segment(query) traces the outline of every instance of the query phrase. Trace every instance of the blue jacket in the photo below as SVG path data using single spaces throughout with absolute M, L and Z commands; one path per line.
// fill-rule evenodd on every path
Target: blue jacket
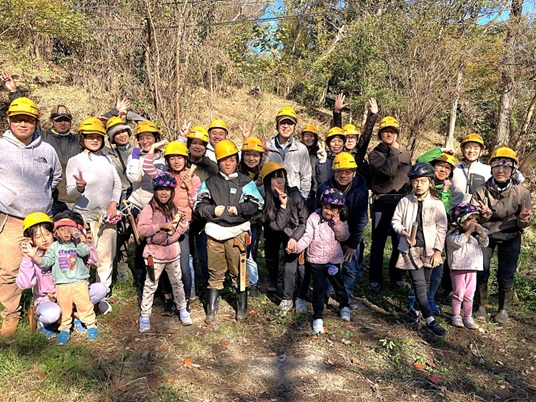
M 348 224 L 350 232 L 350 236 L 348 240 L 341 244 L 351 249 L 356 249 L 361 242 L 363 235 L 364 228 L 368 221 L 368 190 L 364 178 L 357 172 L 355 178 L 344 192 L 344 204 L 348 209 Z M 320 196 L 326 189 L 338 187 L 333 177 L 319 186 L 316 195 L 316 202 L 317 208 L 321 208 Z

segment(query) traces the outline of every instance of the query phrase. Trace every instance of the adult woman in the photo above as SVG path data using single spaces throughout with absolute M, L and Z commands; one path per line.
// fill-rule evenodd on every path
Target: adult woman
M 474 306 L 477 310 L 475 316 L 478 320 L 487 318 L 486 306 L 488 299 L 488 282 L 490 271 L 490 263 L 494 250 L 498 248 L 498 264 L 497 277 L 499 292 L 499 302 L 498 311 L 494 318 L 497 323 L 504 324 L 509 320 L 508 312 L 514 296 L 514 278 L 521 247 L 521 235 L 524 228 L 530 225 L 532 214 L 532 209 L 530 193 L 528 189 L 518 184 L 513 178 L 519 162 L 515 152 L 511 149 L 503 146 L 494 151 L 489 161 L 491 168 L 492 177 L 476 190 L 472 198 L 472 204 L 481 208 L 482 215 L 481 224 L 489 230 L 489 246 L 483 249 L 484 261 L 484 270 L 477 273 L 477 288 Z

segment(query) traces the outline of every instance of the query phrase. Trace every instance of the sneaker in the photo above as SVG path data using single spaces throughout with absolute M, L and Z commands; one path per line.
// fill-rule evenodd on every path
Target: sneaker
M 140 317 L 139 322 L 139 332 L 148 332 L 150 329 L 150 318 L 148 317 Z
M 363 309 L 365 308 L 365 305 L 361 302 L 352 297 L 349 296 L 348 298 L 349 302 L 349 306 L 350 310 L 354 310 Z
M 429 306 L 432 313 L 437 314 L 439 314 L 441 312 L 440 308 L 436 305 L 434 300 L 432 299 L 428 299 Z
M 421 312 L 413 309 L 411 309 L 399 320 L 404 324 L 413 324 L 417 323 L 420 319 L 422 315 Z
M 99 312 L 103 315 L 105 315 L 111 312 L 112 310 L 112 306 L 108 303 L 107 299 L 102 299 L 102 300 L 98 302 L 98 304 Z
M 295 308 L 295 312 L 299 314 L 306 314 L 307 312 L 307 310 L 306 301 L 302 299 L 298 298 L 297 298 L 295 302 L 296 307 Z
M 58 345 L 66 345 L 69 341 L 70 334 L 69 331 L 65 330 L 62 330 L 59 334 L 56 343 Z
M 282 311 L 286 313 L 292 311 L 293 307 L 293 301 L 291 300 L 283 300 L 280 302 L 279 309 Z
M 371 282 L 369 286 L 370 286 L 370 290 L 372 290 L 374 292 L 379 292 L 381 288 L 381 287 L 380 283 L 376 282 Z
M 463 323 L 467 329 L 474 330 L 478 329 L 479 327 L 474 321 L 472 317 L 464 317 L 463 319 Z
M 427 325 L 427 331 L 431 334 L 439 338 L 440 338 L 444 337 L 447 333 L 447 331 L 443 328 L 440 325 L 435 319 L 434 321 L 433 321 Z
M 51 327 L 42 323 L 43 322 L 39 322 L 38 321 L 37 326 L 42 333 L 44 334 L 47 339 L 51 339 L 57 336 L 57 333 L 53 331 Z
M 348 321 L 348 323 L 351 319 L 350 308 L 348 307 L 343 307 L 340 312 L 340 316 L 343 321 Z
M 186 308 L 179 310 L 179 317 L 181 322 L 183 326 L 188 326 L 193 324 L 190 314 L 187 310 Z
M 91 327 L 87 329 L 87 340 L 90 341 L 97 339 L 98 335 L 98 331 L 97 327 Z
M 452 325 L 459 328 L 464 328 L 464 323 L 461 316 L 459 315 L 454 315 L 452 318 Z
M 319 334 L 324 333 L 323 319 L 315 319 L 312 324 L 312 328 L 315 333 Z
M 173 300 L 174 299 L 165 299 L 164 301 L 163 310 L 161 314 L 163 316 L 173 316 L 176 312 L 176 306 Z
M 73 323 L 73 330 L 79 333 L 83 333 L 87 332 L 87 329 L 83 324 L 78 318 L 74 318 Z

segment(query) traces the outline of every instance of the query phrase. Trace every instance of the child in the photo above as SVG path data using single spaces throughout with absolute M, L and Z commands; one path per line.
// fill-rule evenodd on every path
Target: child
M 148 274 L 145 280 L 141 305 L 141 315 L 139 325 L 139 332 L 146 332 L 150 330 L 150 318 L 154 296 L 162 272 L 166 270 L 173 290 L 174 300 L 178 306 L 181 325 L 191 325 L 192 321 L 186 307 L 186 299 L 181 276 L 179 237 L 188 229 L 188 224 L 183 214 L 179 214 L 176 206 L 173 201 L 177 184 L 175 177 L 168 173 L 164 172 L 155 176 L 152 180 L 154 195 L 147 206 L 140 212 L 138 223 L 138 230 L 141 236 L 146 237 L 147 243 L 143 251 L 143 257 L 146 261 L 146 265 L 150 268 L 153 259 L 154 267 L 154 279 L 148 267 Z
M 61 308 L 56 302 L 56 294 L 54 283 L 52 279 L 52 270 L 48 268 L 42 269 L 30 256 L 24 256 L 16 280 L 17 286 L 22 290 L 32 288 L 34 299 L 35 314 L 38 319 L 37 325 L 40 330 L 49 340 L 57 335 L 50 325 L 57 322 L 61 315 Z M 36 251 L 39 256 L 43 256 L 54 241 L 54 224 L 49 216 L 39 211 L 28 215 L 23 222 L 24 236 L 28 238 L 33 246 L 37 247 Z M 94 283 L 89 285 L 89 294 L 92 304 L 97 304 L 106 296 L 107 288 L 103 283 Z M 86 264 L 93 264 L 97 259 L 97 252 L 92 242 L 88 239 L 87 244 L 90 251 Z M 78 318 L 73 319 L 73 329 L 80 333 L 87 331 Z M 69 211 L 65 211 L 61 214 L 75 214 Z M 81 232 L 83 227 L 77 227 Z
M 483 255 L 482 248 L 488 247 L 489 241 L 486 230 L 477 223 L 480 213 L 476 206 L 462 202 L 451 210 L 450 215 L 451 229 L 447 236 L 447 251 L 450 264 L 450 275 L 453 289 L 452 304 L 453 315 L 452 325 L 458 327 L 466 327 L 472 330 L 479 329 L 472 317 L 473 299 L 476 289 L 477 271 L 483 271 Z M 464 313 L 463 320 L 460 314 L 462 304 Z
M 400 254 L 395 268 L 409 271 L 413 288 L 420 308 L 427 324 L 427 330 L 432 334 L 438 337 L 446 336 L 446 331 L 435 321 L 430 308 L 427 297 L 432 269 L 436 267 L 442 262 L 441 255 L 445 239 L 447 227 L 447 219 L 444 205 L 435 195 L 435 191 L 432 186 L 434 175 L 434 168 L 428 163 L 418 163 L 413 166 L 408 174 L 413 190 L 413 194 L 406 196 L 400 200 L 396 207 L 392 220 L 392 227 L 399 236 L 399 248 Z M 412 227 L 416 227 L 415 236 L 411 235 Z M 421 313 L 413 311 L 418 318 Z
M 85 236 L 79 232 L 76 222 L 70 218 L 63 215 L 55 221 L 53 229 L 56 240 L 49 247 L 44 256 L 40 256 L 35 248 L 28 244 L 23 244 L 23 253 L 33 259 L 42 268 L 52 267 L 52 279 L 55 285 L 56 297 L 62 312 L 61 317 L 60 331 L 57 341 L 57 345 L 66 345 L 69 340 L 72 321 L 73 305 L 74 303 L 80 321 L 87 326 L 87 338 L 90 342 L 98 337 L 94 307 L 90 300 L 88 288 L 89 271 L 82 259 L 90 254 Z M 47 245 L 48 240 L 45 235 L 45 242 L 41 246 Z
M 324 333 L 323 321 L 324 299 L 326 283 L 328 278 L 334 289 L 341 308 L 340 314 L 343 321 L 350 321 L 349 299 L 343 283 L 341 268 L 344 258 L 342 247 L 340 243 L 346 241 L 350 235 L 347 222 L 347 209 L 343 203 L 343 193 L 337 189 L 329 188 L 322 193 L 321 198 L 322 208 L 310 215 L 307 221 L 305 232 L 292 252 L 300 253 L 307 248 L 306 257 L 309 263 L 313 280 L 313 332 L 318 333 Z

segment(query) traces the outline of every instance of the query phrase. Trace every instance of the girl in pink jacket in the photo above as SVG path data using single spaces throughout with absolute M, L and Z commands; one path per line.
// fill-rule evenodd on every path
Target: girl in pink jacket
M 313 283 L 313 332 L 318 333 L 324 333 L 323 314 L 327 279 L 332 284 L 341 308 L 340 314 L 343 321 L 350 321 L 350 313 L 348 296 L 344 288 L 341 270 L 344 259 L 343 251 L 340 243 L 348 239 L 350 235 L 347 222 L 347 210 L 343 202 L 343 193 L 337 189 L 331 188 L 326 190 L 321 196 L 322 207 L 310 215 L 307 221 L 305 232 L 296 245 L 295 249 L 290 251 L 298 254 L 307 248 L 306 258 L 310 266 Z
M 159 279 L 163 271 L 167 272 L 173 292 L 174 300 L 179 311 L 179 318 L 183 325 L 191 325 L 192 321 L 186 307 L 186 301 L 180 265 L 180 246 L 178 241 L 180 237 L 188 228 L 188 223 L 173 201 L 177 182 L 173 175 L 164 172 L 157 175 L 152 180 L 154 195 L 150 202 L 141 212 L 138 219 L 138 230 L 141 236 L 145 237 L 147 243 L 142 254 L 147 266 L 147 276 L 145 280 L 141 305 L 141 315 L 139 323 L 139 332 L 146 332 L 150 330 L 150 317 L 152 310 L 154 294 L 158 286 Z

